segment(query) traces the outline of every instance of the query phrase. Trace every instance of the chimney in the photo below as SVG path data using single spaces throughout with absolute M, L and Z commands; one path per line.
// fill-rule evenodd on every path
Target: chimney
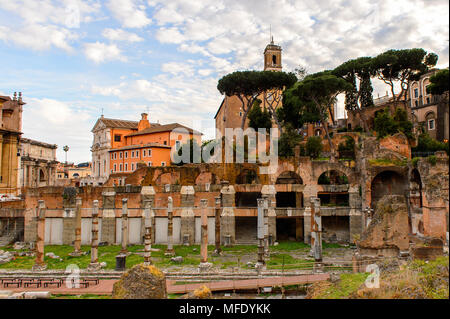
M 150 127 L 150 123 L 148 119 L 148 114 L 146 113 L 142 113 L 141 116 L 141 120 L 139 122 L 138 127 L 138 131 L 140 131 L 146 129 Z

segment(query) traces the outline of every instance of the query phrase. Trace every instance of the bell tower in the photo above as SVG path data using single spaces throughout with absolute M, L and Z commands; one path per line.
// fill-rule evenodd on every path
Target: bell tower
M 281 54 L 281 50 L 282 52 L 281 46 L 277 45 L 275 45 L 273 40 L 273 36 L 271 36 L 271 41 L 266 47 L 264 51 L 264 71 L 282 71 Z

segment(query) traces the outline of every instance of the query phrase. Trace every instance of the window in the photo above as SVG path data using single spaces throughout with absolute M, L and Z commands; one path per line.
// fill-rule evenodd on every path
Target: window
M 167 141 L 163 141 L 165 142 L 162 144 L 167 145 Z
M 128 152 L 126 151 L 125 150 L 124 155 L 125 159 L 128 158 Z
M 415 107 L 418 107 L 418 101 L 417 100 L 413 101 L 415 102 Z
M 134 163 L 132 163 L 131 166 L 131 171 L 134 171 Z
M 429 104 L 430 104 L 430 99 L 428 96 L 426 99 L 426 103 Z
M 104 160 L 104 172 L 106 172 L 106 160 Z
M 113 171 L 116 172 L 116 164 L 114 164 L 113 167 Z
M 116 153 L 111 153 L 111 159 L 114 159 L 114 154 Z
M 434 130 L 435 128 L 435 121 L 434 119 L 430 119 L 429 121 L 428 119 L 428 130 Z
M 135 157 L 134 156 L 134 151 L 132 151 L 131 154 L 131 158 Z
M 122 164 L 119 164 L 119 172 L 122 172 Z
M 120 142 L 121 140 L 121 135 L 116 134 L 115 136 L 114 134 L 114 141 L 116 142 Z
M 121 151 L 119 154 L 119 159 L 123 159 L 122 158 L 123 155 Z
M 124 170 L 125 172 L 128 171 L 128 164 L 127 163 L 123 164 L 126 165 L 124 167 L 125 169 Z
M 161 166 L 164 166 L 162 167 L 166 166 L 166 162 L 161 162 Z
M 426 85 L 425 88 L 425 95 L 426 95 L 430 94 L 428 93 L 428 89 L 429 85 Z
M 137 150 L 136 153 L 136 158 L 139 158 L 139 150 Z
M 146 157 L 146 150 L 144 148 L 143 153 L 143 157 Z
M 152 161 L 148 162 L 148 166 L 152 166 L 152 162 L 150 162 Z
M 241 118 L 242 116 L 242 112 L 240 110 L 239 115 Z
M 178 151 L 181 145 L 181 141 L 177 140 L 175 146 L 177 147 L 175 149 Z
M 152 155 L 152 150 L 150 149 L 148 149 L 148 157 L 151 157 Z
M 418 88 L 415 88 L 414 91 L 414 97 L 417 98 L 418 98 L 419 94 L 418 92 Z
M 272 57 L 272 61 L 273 65 L 276 65 L 277 64 L 276 59 L 276 55 L 273 55 Z
M 316 136 L 320 136 L 321 134 L 321 130 L 316 130 L 315 133 Z

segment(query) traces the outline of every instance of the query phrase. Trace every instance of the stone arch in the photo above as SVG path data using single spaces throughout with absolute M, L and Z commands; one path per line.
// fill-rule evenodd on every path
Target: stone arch
M 303 180 L 302 179 L 298 174 L 293 171 L 285 171 L 278 175 L 275 184 L 303 184 Z
M 176 184 L 179 180 L 179 174 L 172 172 L 161 172 L 156 179 L 155 182 L 156 186 L 157 185 Z
M 209 183 L 210 185 L 214 184 L 218 184 L 220 183 L 218 178 L 214 173 L 208 172 L 203 172 L 198 175 L 195 180 L 195 185 L 202 185 L 207 184 Z
M 385 195 L 400 195 L 405 196 L 406 194 L 408 180 L 407 180 L 406 176 L 392 170 L 384 170 L 376 175 L 372 180 L 371 185 L 371 207 L 374 208 L 379 199 Z
M 244 169 L 236 178 L 236 184 L 259 184 L 259 179 L 256 171 L 251 169 Z
M 323 172 L 322 172 L 316 182 L 320 185 L 343 185 L 348 184 L 350 183 L 347 174 L 346 174 L 339 170 L 334 169 L 330 169 Z

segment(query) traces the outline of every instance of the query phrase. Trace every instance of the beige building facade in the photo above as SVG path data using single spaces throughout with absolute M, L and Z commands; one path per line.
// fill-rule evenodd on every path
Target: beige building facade
M 15 92 L 12 99 L 8 96 L 0 96 L 0 194 L 9 194 L 16 195 L 20 192 L 19 187 L 20 188 L 18 175 L 19 165 L 19 144 L 22 127 L 22 114 L 24 102 L 23 103 L 21 94 L 19 91 L 19 96 Z
M 427 92 L 427 88 L 430 84 L 430 77 L 439 71 L 439 69 L 433 69 L 421 77 L 418 81 L 412 82 L 408 94 L 408 103 L 411 107 L 411 111 L 417 124 L 422 127 L 423 130 L 429 134 L 429 136 L 440 141 L 449 141 L 449 97 L 448 92 L 442 95 L 432 95 Z
M 58 162 L 56 159 L 56 153 L 57 145 L 45 143 L 26 138 L 22 138 L 20 142 L 20 171 L 19 175 L 20 187 L 35 187 L 52 186 L 56 184 L 57 166 Z

